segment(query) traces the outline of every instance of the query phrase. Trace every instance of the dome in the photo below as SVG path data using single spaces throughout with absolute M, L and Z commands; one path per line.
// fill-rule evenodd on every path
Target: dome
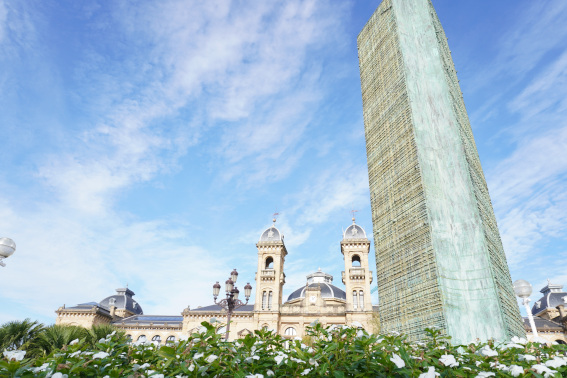
M 543 295 L 543 297 L 536 301 L 532 309 L 532 313 L 535 315 L 549 308 L 555 308 L 560 305 L 567 306 L 567 293 L 562 290 L 564 286 L 547 283 L 549 284 L 540 291 Z
M 353 223 L 353 224 L 348 227 L 344 232 L 343 236 L 343 240 L 350 239 L 367 239 L 366 234 L 363 228 Z
M 346 300 L 346 293 L 341 289 L 331 284 L 333 279 L 332 275 L 322 272 L 320 268 L 318 271 L 307 276 L 307 285 L 303 287 L 296 290 L 290 294 L 287 300 L 288 302 L 295 299 L 305 297 L 305 291 L 307 287 L 314 288 L 320 287 L 321 293 L 321 298 L 334 298 L 339 299 Z
M 274 242 L 283 241 L 283 236 L 279 230 L 273 225 L 272 226 L 265 230 L 262 234 L 259 241 L 262 242 Z
M 324 283 L 316 282 L 317 283 L 312 283 L 304 287 L 298 289 L 291 293 L 288 297 L 287 302 L 296 299 L 301 298 L 305 298 L 305 293 L 306 287 L 315 288 L 319 286 L 321 290 L 321 298 L 333 298 L 337 299 L 346 300 L 346 293 L 341 289 L 333 285 L 328 283 Z
M 133 313 L 137 315 L 142 315 L 143 311 L 141 307 L 132 297 L 135 293 L 127 288 L 116 289 L 117 294 L 108 297 L 102 300 L 99 304 L 100 306 L 110 310 L 110 306 L 114 306 L 118 309 L 124 309 Z

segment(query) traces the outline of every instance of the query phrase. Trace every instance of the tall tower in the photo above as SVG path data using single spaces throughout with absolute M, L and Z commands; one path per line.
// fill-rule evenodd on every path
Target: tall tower
M 279 330 L 279 310 L 282 303 L 283 287 L 285 283 L 284 264 L 287 251 L 284 242 L 283 234 L 275 227 L 275 218 L 274 224 L 263 232 L 257 245 L 258 253 L 258 266 L 256 276 L 256 299 L 254 307 L 255 315 L 258 328 L 266 327 Z
M 368 256 L 370 248 L 370 242 L 367 238 L 364 229 L 355 223 L 355 217 L 352 224 L 345 230 L 341 244 L 341 251 L 344 257 L 345 269 L 342 273 L 342 280 L 345 285 L 346 297 L 346 320 L 347 324 L 351 324 L 355 321 L 361 322 L 368 331 L 371 326 L 368 322 L 372 317 L 367 315 L 373 312 L 370 291 L 370 285 L 373 279 L 372 273 L 369 269 L 369 261 Z
M 373 224 L 376 254 L 381 324 L 384 331 L 398 330 L 408 334 L 414 339 L 422 337 L 424 328 L 436 325 L 453 337 L 453 342 L 458 343 L 494 338 L 502 340 L 515 335 L 525 335 L 498 229 L 446 37 L 431 2 L 427 0 L 383 0 L 358 37 L 358 45 Z

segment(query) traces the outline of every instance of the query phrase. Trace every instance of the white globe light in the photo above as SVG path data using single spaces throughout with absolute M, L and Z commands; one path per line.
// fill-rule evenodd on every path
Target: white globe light
M 527 298 L 531 295 L 532 291 L 532 286 L 528 281 L 524 280 L 516 280 L 513 284 L 515 294 L 519 297 L 522 298 Z
M 16 244 L 15 243 L 12 239 L 3 237 L 5 238 L 0 238 L 0 257 L 6 258 L 12 255 L 14 252 L 16 248 Z

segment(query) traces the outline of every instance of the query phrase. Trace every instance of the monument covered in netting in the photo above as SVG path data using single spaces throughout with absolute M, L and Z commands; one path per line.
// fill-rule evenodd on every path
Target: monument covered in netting
M 383 0 L 358 37 L 358 46 L 371 201 L 376 257 L 381 326 L 383 331 L 401 331 L 416 339 L 422 338 L 426 327 L 439 327 L 452 336 L 455 344 L 492 338 L 503 340 L 515 335 L 525 335 L 494 213 L 446 37 L 430 0 Z

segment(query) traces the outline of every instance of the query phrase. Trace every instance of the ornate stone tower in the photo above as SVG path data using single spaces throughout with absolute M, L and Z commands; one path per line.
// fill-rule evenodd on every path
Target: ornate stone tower
M 430 0 L 383 0 L 358 37 L 358 46 L 373 225 L 376 254 L 381 327 L 385 331 L 401 331 L 416 339 L 423 338 L 425 327 L 438 327 L 453 337 L 453 342 L 463 344 L 479 339 L 507 340 L 514 335 L 525 335 L 494 213 L 446 37 Z
M 284 238 L 280 231 L 275 227 L 275 218 L 274 224 L 263 232 L 258 243 L 256 244 L 258 251 L 258 266 L 256 276 L 256 298 L 254 308 L 258 328 L 266 327 L 274 329 L 279 329 L 279 312 L 283 297 L 283 286 L 285 283 L 284 264 L 287 251 L 284 242 Z
M 359 319 L 357 318 L 368 319 L 367 313 L 372 313 L 372 305 L 370 293 L 370 285 L 373 280 L 372 273 L 369 269 L 369 262 L 368 258 L 370 243 L 363 228 L 355 224 L 355 217 L 352 224 L 345 230 L 341 244 L 341 251 L 344 257 L 345 269 L 342 273 L 342 280 L 346 287 L 346 303 L 347 325 Z M 368 325 L 364 324 L 365 328 L 369 330 Z M 362 316 L 357 316 L 357 314 L 365 314 Z

